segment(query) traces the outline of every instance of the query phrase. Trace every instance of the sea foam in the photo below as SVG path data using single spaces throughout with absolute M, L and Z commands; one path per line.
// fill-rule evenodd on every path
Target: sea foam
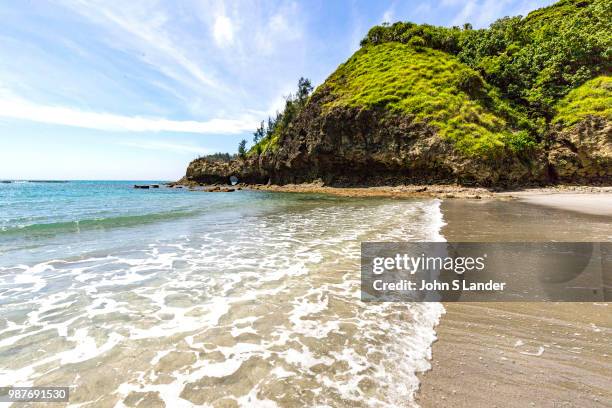
M 105 399 L 122 406 L 128 398 L 150 398 L 174 406 L 210 405 L 225 398 L 243 406 L 319 405 L 350 406 L 359 403 L 374 406 L 415 406 L 414 396 L 419 386 L 417 374 L 428 369 L 435 327 L 444 311 L 440 303 L 364 303 L 360 302 L 359 261 L 360 241 L 443 240 L 440 230 L 444 223 L 437 200 L 404 201 L 372 200 L 322 203 L 314 201 L 287 204 L 280 210 L 211 222 L 207 218 L 186 220 L 179 227 L 186 232 L 169 237 L 121 245 L 72 259 L 54 259 L 30 265 L 14 265 L 0 270 L 0 314 L 5 324 L 0 327 L 0 351 L 20 349 L 11 359 L 0 358 L 0 378 L 21 385 L 41 384 L 52 372 L 54 383 L 72 385 L 71 402 L 77 404 Z

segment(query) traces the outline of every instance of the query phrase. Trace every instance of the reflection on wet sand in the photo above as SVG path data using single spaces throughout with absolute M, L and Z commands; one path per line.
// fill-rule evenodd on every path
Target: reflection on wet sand
M 424 408 L 451 405 L 459 407 L 524 407 L 529 406 L 608 407 L 612 398 L 609 381 L 612 376 L 612 315 L 609 302 L 579 303 L 514 303 L 445 303 L 446 313 L 437 329 L 438 340 L 433 347 L 432 369 L 423 376 L 417 400 Z M 502 242 L 507 241 L 525 242 L 568 241 L 612 241 L 612 218 L 579 214 L 516 202 L 447 200 L 441 205 L 446 224 L 442 233 L 448 241 Z M 518 269 L 514 279 L 524 279 Z

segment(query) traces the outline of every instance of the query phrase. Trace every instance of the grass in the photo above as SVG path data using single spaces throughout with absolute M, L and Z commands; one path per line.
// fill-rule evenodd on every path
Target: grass
M 278 142 L 281 134 L 280 127 L 270 135 L 263 138 L 256 144 L 250 148 L 246 155 L 248 157 L 255 155 L 259 155 L 269 150 L 275 152 L 280 147 Z
M 585 83 L 579 87 L 573 90 L 557 104 L 557 113 L 553 120 L 553 123 L 560 123 L 566 126 L 570 126 L 580 121 L 589 115 L 605 117 L 609 120 L 612 120 L 612 77 L 608 76 L 599 76 Z
M 594 0 L 561 0 L 549 6 L 537 9 L 529 13 L 525 18 L 525 24 L 527 29 L 532 30 L 538 30 L 550 24 L 557 24 L 571 18 L 579 10 L 592 4 Z
M 326 109 L 345 106 L 378 109 L 411 115 L 418 121 L 426 122 L 435 126 L 442 137 L 453 142 L 457 149 L 469 155 L 495 155 L 507 147 L 516 150 L 524 149 L 533 141 L 527 133 L 511 127 L 501 111 L 502 102 L 498 100 L 476 72 L 449 54 L 428 48 L 390 42 L 378 45 L 363 47 L 333 73 L 321 87 L 331 93 L 333 99 L 325 105 Z

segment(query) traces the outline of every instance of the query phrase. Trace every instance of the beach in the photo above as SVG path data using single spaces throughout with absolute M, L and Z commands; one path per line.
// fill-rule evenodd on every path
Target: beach
M 612 333 L 612 315 L 609 302 L 593 303 L 444 303 L 446 312 L 436 330 L 437 339 L 432 348 L 432 369 L 420 377 L 422 381 L 417 400 L 422 407 L 452 406 L 457 407 L 609 407 L 612 401 L 609 383 L 612 376 L 612 347 L 609 340 Z M 612 198 L 607 194 L 549 194 L 531 192 L 510 203 L 491 200 L 480 202 L 461 200 L 446 200 L 441 207 L 445 222 L 442 233 L 448 241 L 611 241 L 612 214 L 601 214 Z M 568 209 L 558 209 L 566 204 Z
M 268 185 L 239 185 L 243 189 L 288 193 L 326 194 L 344 197 L 436 198 L 443 199 L 451 199 L 456 198 L 477 200 L 481 199 L 494 198 L 498 200 L 515 200 L 567 210 L 597 215 L 612 215 L 612 204 L 610 204 L 612 195 L 612 187 L 605 186 L 562 185 L 519 187 L 510 189 L 463 186 L 455 184 L 413 184 L 393 186 L 376 186 L 348 187 L 328 186 L 318 183 L 302 183 L 304 184 Z M 184 186 L 205 191 L 210 187 L 193 184 Z

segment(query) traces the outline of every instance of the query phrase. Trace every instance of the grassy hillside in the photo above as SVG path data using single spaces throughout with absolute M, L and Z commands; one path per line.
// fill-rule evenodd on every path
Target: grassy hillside
M 394 42 L 363 47 L 333 73 L 317 92 L 329 92 L 333 98 L 325 107 L 329 109 L 340 106 L 380 109 L 414 116 L 416 120 L 434 125 L 442 136 L 455 142 L 457 148 L 467 154 L 492 155 L 504 147 L 522 149 L 530 139 L 526 130 L 519 131 L 520 115 L 512 111 L 500 99 L 493 88 L 486 85 L 478 73 L 452 56 L 440 51 L 416 45 L 408 45 Z
M 409 44 L 419 42 L 430 48 L 437 49 L 456 56 L 459 60 L 478 71 L 488 83 L 497 87 L 508 102 L 526 110 L 533 120 L 549 121 L 555 115 L 554 108 L 556 102 L 574 88 L 599 75 L 609 73 L 612 69 L 612 0 L 563 0 L 551 6 L 534 11 L 525 18 L 520 16 L 503 18 L 495 22 L 487 29 L 474 30 L 468 25 L 450 28 L 399 22 L 394 24 L 373 27 L 362 42 L 364 46 L 392 42 Z
M 335 71 L 315 92 L 326 93 L 324 111 L 337 107 L 356 107 L 412 116 L 415 120 L 435 126 L 441 136 L 453 142 L 458 150 L 470 156 L 494 156 L 508 149 L 516 153 L 526 151 L 543 139 L 551 123 L 572 125 L 588 114 L 610 115 L 610 74 L 612 67 L 612 0 L 562 0 L 551 6 L 534 11 L 527 16 L 505 17 L 495 22 L 487 29 L 474 30 L 469 24 L 459 27 L 440 27 L 403 22 L 374 26 L 362 41 L 362 47 Z M 294 97 L 288 97 L 286 108 L 269 125 L 264 137 L 257 140 L 249 155 L 260 154 L 269 150 L 276 151 L 282 134 L 291 129 L 293 120 L 308 103 L 308 92 L 303 89 Z
M 560 123 L 566 126 L 572 125 L 580 121 L 589 115 L 606 117 L 608 120 L 612 120 L 612 78 L 608 76 L 601 76 L 587 82 L 581 86 L 571 91 L 566 97 L 561 100 L 557 106 L 557 114 L 553 120 L 553 123 Z

